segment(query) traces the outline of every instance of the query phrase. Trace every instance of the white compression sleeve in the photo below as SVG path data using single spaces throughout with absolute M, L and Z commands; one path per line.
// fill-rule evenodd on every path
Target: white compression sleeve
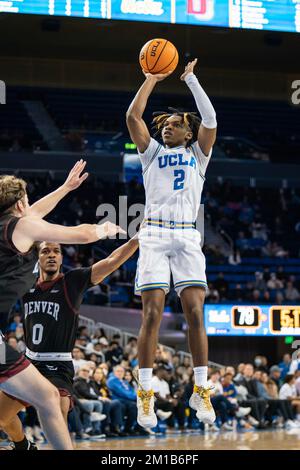
M 189 73 L 185 78 L 185 82 L 190 89 L 194 97 L 197 107 L 202 119 L 203 126 L 209 129 L 213 129 L 217 127 L 216 113 L 212 104 L 210 100 L 204 90 L 201 86 L 197 78 L 194 73 Z

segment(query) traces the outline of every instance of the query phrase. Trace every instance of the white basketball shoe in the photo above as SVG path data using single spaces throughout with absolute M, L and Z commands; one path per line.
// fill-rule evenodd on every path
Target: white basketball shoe
M 213 424 L 216 418 L 215 412 L 211 403 L 210 397 L 211 393 L 210 393 L 212 389 L 194 385 L 193 393 L 189 401 L 189 406 L 196 411 L 197 411 L 196 415 L 199 421 L 204 423 Z

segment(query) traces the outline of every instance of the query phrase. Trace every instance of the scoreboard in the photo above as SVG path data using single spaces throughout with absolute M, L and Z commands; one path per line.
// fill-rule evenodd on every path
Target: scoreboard
M 208 335 L 241 336 L 239 335 L 268 336 L 284 336 L 289 335 L 296 336 L 300 336 L 300 306 L 274 306 L 270 305 L 250 306 L 243 305 L 239 306 L 223 304 L 206 304 L 204 308 L 206 330 Z
M 84 17 L 89 18 L 109 19 L 186 24 L 240 28 L 296 32 L 300 32 L 300 0 L 0 0 L 0 12 Z

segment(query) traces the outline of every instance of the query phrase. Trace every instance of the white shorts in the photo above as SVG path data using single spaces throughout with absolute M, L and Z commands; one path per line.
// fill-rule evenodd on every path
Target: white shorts
M 139 256 L 136 275 L 135 286 L 135 293 L 140 296 L 143 291 L 158 289 L 162 289 L 166 293 L 170 291 L 171 273 L 172 275 L 175 289 L 179 297 L 184 287 L 197 286 L 207 289 L 207 284 L 205 271 L 206 265 L 205 260 L 200 243 L 201 238 L 200 234 L 196 229 L 172 230 L 164 228 L 150 228 L 146 227 L 141 230 L 139 237 Z

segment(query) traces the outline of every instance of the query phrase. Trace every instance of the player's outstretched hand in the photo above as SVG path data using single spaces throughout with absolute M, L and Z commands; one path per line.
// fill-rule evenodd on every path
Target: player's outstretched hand
M 82 182 L 86 180 L 89 174 L 86 171 L 83 175 L 82 173 L 86 165 L 86 160 L 85 162 L 82 158 L 81 160 L 77 161 L 73 168 L 71 170 L 64 184 L 65 188 L 69 191 L 71 191 L 77 189 L 82 183 Z
M 149 77 L 153 78 L 158 82 L 159 82 L 165 79 L 170 75 L 171 75 L 172 71 L 166 72 L 168 73 L 160 74 L 153 74 L 146 72 L 143 69 L 143 73 L 147 79 Z
M 194 72 L 194 68 L 196 65 L 198 60 L 197 58 L 190 62 L 186 65 L 184 73 L 183 73 L 180 78 L 183 82 L 184 81 L 186 77 L 189 73 L 193 73 Z
M 119 233 L 126 234 L 126 233 L 121 227 L 114 224 L 108 221 L 103 224 L 97 226 L 96 231 L 97 229 L 97 234 L 99 239 L 101 239 L 109 237 L 113 237 Z

